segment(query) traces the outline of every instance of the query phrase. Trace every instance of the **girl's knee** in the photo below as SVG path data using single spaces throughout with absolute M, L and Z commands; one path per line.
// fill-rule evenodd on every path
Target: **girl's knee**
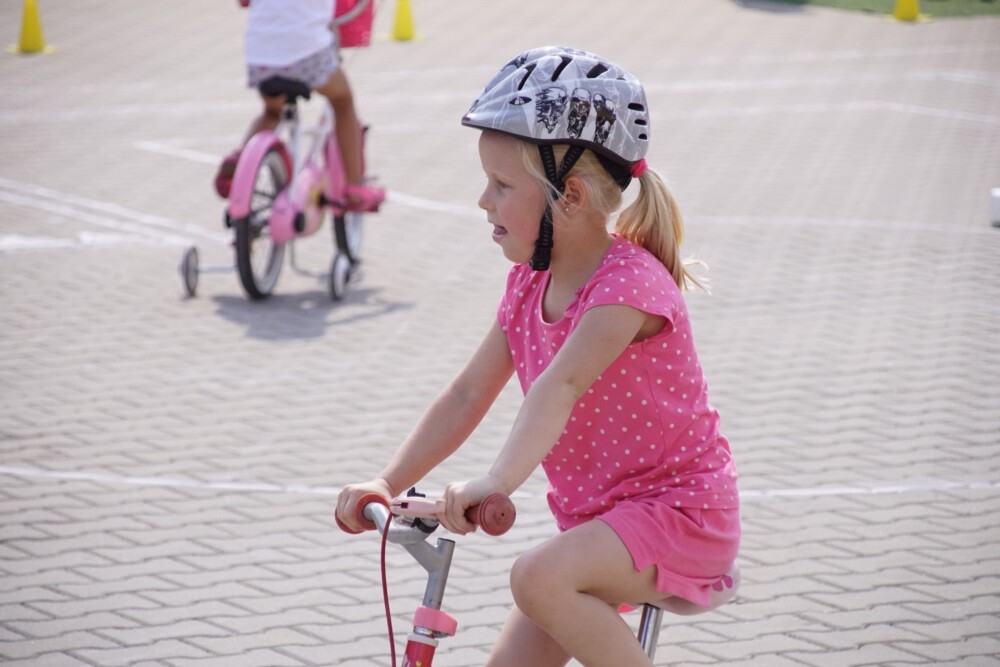
M 519 609 L 529 617 L 533 617 L 538 610 L 557 597 L 562 584 L 558 568 L 551 553 L 543 548 L 536 548 L 522 554 L 513 564 L 510 574 L 510 583 L 512 595 Z

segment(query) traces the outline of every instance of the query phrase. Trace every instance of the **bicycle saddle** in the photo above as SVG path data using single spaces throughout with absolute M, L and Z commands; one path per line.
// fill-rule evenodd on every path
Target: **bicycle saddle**
M 295 102 L 299 98 L 310 99 L 311 93 L 311 88 L 303 82 L 298 80 L 279 76 L 274 76 L 266 79 L 257 86 L 261 94 L 269 97 L 282 96 L 286 96 L 289 102 Z

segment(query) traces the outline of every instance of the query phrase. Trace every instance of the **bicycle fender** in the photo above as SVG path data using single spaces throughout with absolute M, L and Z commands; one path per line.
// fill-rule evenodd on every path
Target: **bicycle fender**
M 239 219 L 249 216 L 253 193 L 254 180 L 260 164 L 269 150 L 276 148 L 279 152 L 285 164 L 287 173 L 291 176 L 292 166 L 290 158 L 284 145 L 276 134 L 270 131 L 261 131 L 254 135 L 242 150 L 233 179 L 233 183 L 227 208 L 227 214 L 232 219 Z

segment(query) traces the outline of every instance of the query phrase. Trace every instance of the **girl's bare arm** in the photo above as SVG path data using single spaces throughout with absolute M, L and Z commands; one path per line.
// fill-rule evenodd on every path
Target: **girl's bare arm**
M 353 507 L 362 494 L 372 492 L 391 497 L 399 495 L 415 484 L 462 445 L 480 422 L 513 373 L 513 364 L 506 338 L 498 322 L 494 323 L 464 368 L 432 403 L 375 481 L 364 484 L 345 486 L 338 499 L 337 514 L 340 519 L 356 530 Z
M 442 521 L 451 532 L 464 533 L 472 528 L 461 515 L 465 508 L 475 504 L 494 491 L 509 494 L 526 481 L 561 435 L 576 403 L 597 378 L 634 340 L 643 338 L 662 327 L 665 320 L 627 306 L 597 306 L 587 311 L 549 367 L 535 381 L 526 395 L 507 439 L 488 475 L 469 482 L 449 486 L 446 492 L 447 519 Z

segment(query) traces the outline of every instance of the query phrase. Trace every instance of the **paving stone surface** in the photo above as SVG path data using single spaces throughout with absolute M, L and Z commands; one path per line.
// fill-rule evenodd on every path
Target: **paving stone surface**
M 376 539 L 337 532 L 330 517 L 336 488 L 374 475 L 489 327 L 507 267 L 475 205 L 481 183 L 475 136 L 457 122 L 487 78 L 514 53 L 549 42 L 584 47 L 622 63 L 647 84 L 653 113 L 652 165 L 668 176 L 687 216 L 685 251 L 706 261 L 714 294 L 689 294 L 700 353 L 740 469 L 744 517 L 743 586 L 738 600 L 706 616 L 666 619 L 656 664 L 796 666 L 899 665 L 1000 665 L 1000 230 L 989 225 L 989 191 L 1000 186 L 1000 18 L 976 18 L 901 24 L 881 16 L 750 0 L 674 0 L 460 3 L 426 0 L 411 3 L 419 41 L 393 42 L 394 1 L 379 2 L 373 46 L 343 54 L 362 116 L 372 125 L 367 161 L 390 191 L 390 201 L 367 221 L 363 269 L 342 303 L 331 303 L 325 290 L 332 248 L 328 230 L 297 244 L 298 273 L 286 265 L 273 298 L 249 303 L 233 273 L 204 273 L 195 299 L 185 298 L 176 269 L 184 248 L 196 244 L 204 264 L 223 268 L 233 262 L 220 202 L 210 188 L 216 163 L 240 138 L 258 103 L 243 83 L 241 43 L 245 15 L 234 2 L 89 0 L 38 2 L 50 55 L 0 57 L 0 663 L 17 666 L 388 665 Z M 482 665 L 510 604 L 505 574 L 519 552 L 553 532 L 544 501 L 545 481 L 536 474 L 518 493 L 519 524 L 503 539 L 460 538 L 445 604 L 459 618 L 460 634 L 442 644 L 437 660 L 445 667 Z M 429 490 L 486 470 L 517 411 L 519 392 L 512 384 L 465 448 L 425 480 Z M 402 552 L 387 555 L 395 625 L 401 638 L 424 588 L 419 568 Z M 22 6 L 0 2 L 0 41 L 16 42 Z

